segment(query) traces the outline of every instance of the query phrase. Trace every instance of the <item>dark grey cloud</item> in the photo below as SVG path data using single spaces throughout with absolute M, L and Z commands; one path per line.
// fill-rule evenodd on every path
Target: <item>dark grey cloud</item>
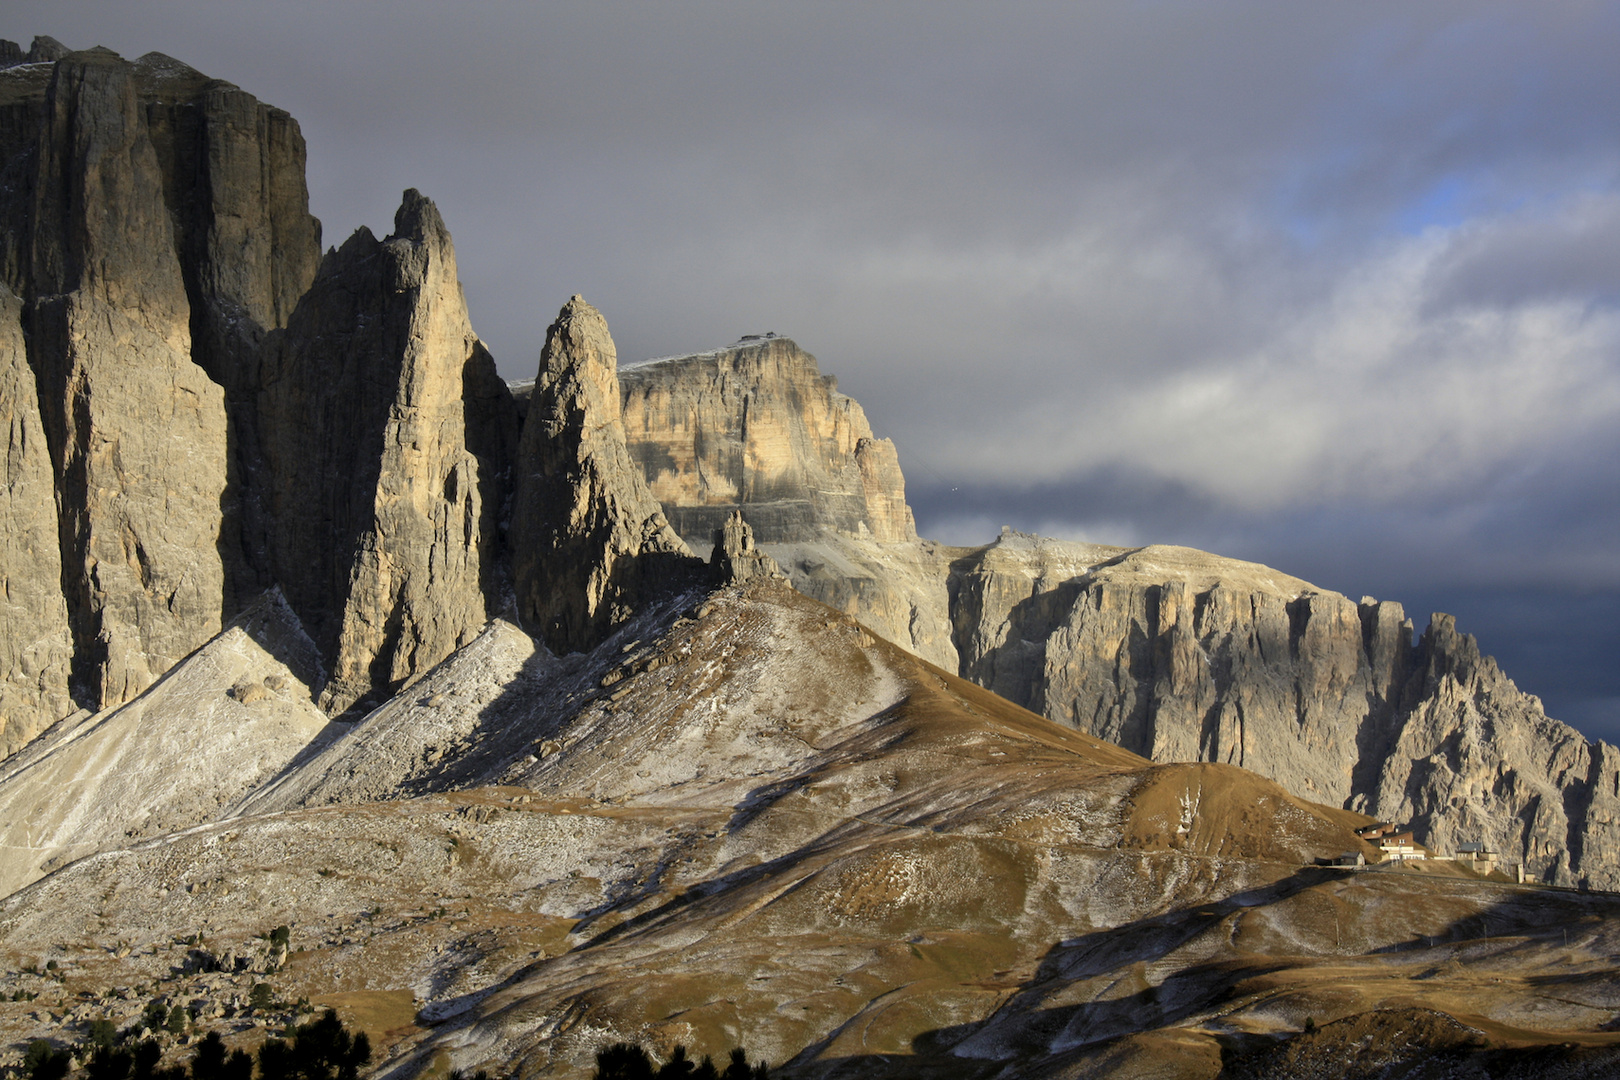
M 11 1 L 0 15 L 0 36 L 169 53 L 292 111 L 309 138 L 311 199 L 333 243 L 361 223 L 385 231 L 402 188 L 415 185 L 437 199 L 455 235 L 472 316 L 509 376 L 530 375 L 547 321 L 566 296 L 581 291 L 607 313 L 625 359 L 703 348 L 766 329 L 795 336 L 899 444 L 925 531 L 986 540 L 1000 523 L 1120 542 L 1175 541 L 1263 561 L 1352 594 L 1452 598 L 1472 609 L 1519 682 L 1595 724 L 1618 695 L 1591 657 L 1619 588 L 1620 272 L 1620 5 L 1611 3 L 1106 4 L 425 3 Z M 1581 663 L 1543 663 L 1555 640 Z

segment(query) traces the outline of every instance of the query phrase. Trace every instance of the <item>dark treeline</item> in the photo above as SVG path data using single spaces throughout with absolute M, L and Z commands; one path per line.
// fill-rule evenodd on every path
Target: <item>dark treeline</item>
M 707 1054 L 700 1062 L 694 1062 L 688 1055 L 685 1047 L 677 1044 L 668 1061 L 658 1066 L 647 1051 L 637 1044 L 618 1043 L 597 1052 L 597 1069 L 593 1080 L 768 1080 L 768 1068 L 764 1061 L 749 1065 L 744 1049 L 740 1046 L 731 1051 L 729 1062 L 723 1071 L 718 1069 Z
M 370 1061 L 371 1051 L 367 1034 L 349 1032 L 331 1009 L 321 1018 L 292 1029 L 286 1038 L 268 1038 L 257 1051 L 258 1080 L 358 1080 L 359 1069 Z M 108 1038 L 96 1039 L 84 1069 L 86 1080 L 254 1080 L 255 1059 L 242 1049 L 228 1051 L 218 1032 L 209 1032 L 198 1045 L 190 1064 L 159 1068 L 163 1050 L 156 1041 L 148 1038 L 127 1046 L 114 1046 Z M 30 1045 L 23 1065 L 30 1080 L 65 1080 L 70 1068 L 72 1055 L 41 1040 Z

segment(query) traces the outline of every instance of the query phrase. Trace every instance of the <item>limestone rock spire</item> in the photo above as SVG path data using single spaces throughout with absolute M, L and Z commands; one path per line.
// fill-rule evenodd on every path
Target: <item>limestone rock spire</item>
M 520 616 L 556 653 L 590 648 L 664 584 L 693 575 L 698 564 L 683 540 L 671 529 L 625 444 L 614 344 L 604 316 L 577 294 L 566 304 L 548 330 L 518 452 L 518 471 L 510 534 L 513 572 Z
M 405 191 L 392 235 L 380 242 L 363 228 L 323 261 L 317 278 L 267 355 L 259 409 L 271 486 L 272 547 L 276 576 L 331 667 L 322 705 L 334 714 L 407 682 L 476 636 L 497 604 L 498 515 L 505 500 L 517 425 L 510 395 L 468 320 L 450 234 L 434 204 L 414 189 Z

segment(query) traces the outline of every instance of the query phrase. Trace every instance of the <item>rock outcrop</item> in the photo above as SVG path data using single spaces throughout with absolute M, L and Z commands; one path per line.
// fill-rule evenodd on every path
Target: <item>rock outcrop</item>
M 451 238 L 432 202 L 410 189 L 396 215 L 394 233 L 380 242 L 363 227 L 326 259 L 283 333 L 272 335 L 266 350 L 258 408 L 269 481 L 270 542 L 274 574 L 330 666 L 322 706 L 335 713 L 396 689 L 475 637 L 498 605 L 500 587 L 498 522 L 507 494 L 517 426 L 509 394 L 468 321 Z
M 756 546 L 752 529 L 738 509 L 715 533 L 710 560 L 711 574 L 718 583 L 727 584 L 763 578 L 786 578 L 774 560 Z
M 1461 842 L 1483 840 L 1510 862 L 1520 862 L 1543 880 L 1620 891 L 1620 750 L 1602 741 L 1590 741 L 1567 725 L 1546 716 L 1538 698 L 1520 692 L 1470 635 L 1459 633 L 1451 616 L 1436 614 L 1406 662 L 1407 676 L 1393 724 L 1385 724 L 1383 745 L 1369 745 L 1361 762 L 1365 777 L 1351 802 L 1389 820 L 1411 821 L 1432 846 L 1449 851 Z
M 1367 818 L 1311 803 L 1232 765 L 1156 765 L 929 667 L 846 618 L 773 582 L 755 582 L 638 615 L 592 653 L 551 658 L 499 621 L 415 687 L 286 766 L 254 797 L 197 826 L 86 856 L 0 902 L 0 992 L 41 998 L 0 1012 L 0 1041 L 79 1040 L 88 1017 L 131 1028 L 154 997 L 196 1005 L 208 1028 L 248 1044 L 295 1014 L 240 1005 L 285 952 L 263 941 L 268 928 L 288 924 L 296 954 L 274 976 L 279 996 L 361 999 L 376 1035 L 377 1073 L 408 1078 L 451 1069 L 538 1078 L 583 1076 L 604 1044 L 633 1039 L 665 1059 L 675 1044 L 718 1057 L 740 1041 L 783 1076 L 1216 1077 L 1252 1074 L 1242 1054 L 1316 1046 L 1309 1077 L 1372 1059 L 1383 1076 L 1457 1065 L 1463 1075 L 1505 1075 L 1484 1040 L 1511 1037 L 1524 1067 L 1506 1075 L 1611 1076 L 1620 897 L 1531 888 L 1449 866 L 1355 872 L 1309 865 L 1344 851 L 1373 854 L 1352 830 Z M 1385 1024 L 1393 1009 L 1424 1010 L 1459 1029 L 1438 1060 L 1425 1034 Z M 69 748 L 83 759 L 118 749 L 120 731 L 96 730 Z
M 0 284 L 0 428 L 5 438 L 3 470 L 0 474 L 0 640 L 0 755 L 10 755 L 50 723 L 74 711 L 69 692 L 71 645 L 66 608 L 61 591 L 61 565 L 54 500 L 53 473 L 39 412 L 34 376 L 28 364 L 20 320 L 22 303 Z
M 699 564 L 668 522 L 626 446 L 614 345 L 603 315 L 577 295 L 566 304 L 549 328 L 523 423 L 510 534 L 512 568 L 520 618 L 531 631 L 540 633 L 555 653 L 590 649 L 649 597 L 695 576 Z
M 816 360 L 786 337 L 750 337 L 722 350 L 640 363 L 621 370 L 624 427 L 629 448 L 676 531 L 694 546 L 706 546 L 734 509 L 745 504 L 758 541 L 763 544 L 816 540 L 823 529 L 892 542 L 917 538 L 893 442 L 875 438 L 859 403 L 836 391 L 836 378 L 820 374 Z

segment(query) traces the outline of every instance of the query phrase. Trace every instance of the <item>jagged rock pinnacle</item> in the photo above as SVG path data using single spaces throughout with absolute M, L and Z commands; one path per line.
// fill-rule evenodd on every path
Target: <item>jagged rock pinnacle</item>
M 715 533 L 710 563 L 714 578 L 722 584 L 745 581 L 760 578 L 786 578 L 773 558 L 756 547 L 752 529 L 744 519 L 738 508 Z
M 691 575 L 698 565 L 684 541 L 670 527 L 626 447 L 614 346 L 604 317 L 576 294 L 549 327 L 518 451 L 516 492 L 509 536 L 520 617 L 558 653 L 589 648 L 632 613 L 645 597 Z

